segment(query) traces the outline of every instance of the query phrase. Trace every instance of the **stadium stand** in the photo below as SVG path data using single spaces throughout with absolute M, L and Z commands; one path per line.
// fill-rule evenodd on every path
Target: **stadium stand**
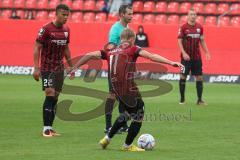
M 133 0 L 133 5 L 134 15 L 132 23 L 157 24 L 181 24 L 186 21 L 186 15 L 188 11 L 191 7 L 195 9 L 198 13 L 197 22 L 198 22 L 204 25 L 222 26 L 226 26 L 239 27 L 240 5 L 240 0 Z M 90 22 L 96 21 L 97 22 L 107 22 L 111 23 L 119 19 L 116 15 L 107 14 L 102 11 L 102 9 L 104 6 L 104 0 L 0 0 L 0 19 L 7 19 L 10 14 L 11 16 L 11 10 L 18 10 L 18 14 L 22 19 L 25 12 L 28 11 L 32 11 L 37 12 L 35 19 L 38 20 L 50 19 L 54 18 L 54 14 L 52 13 L 57 4 L 62 3 L 67 4 L 71 9 L 72 13 L 70 21 L 75 22 L 79 22 L 83 21 Z M 225 16 L 220 16 L 223 14 Z
M 132 23 L 142 23 L 143 16 L 141 15 L 143 14 L 134 14 L 133 16 Z

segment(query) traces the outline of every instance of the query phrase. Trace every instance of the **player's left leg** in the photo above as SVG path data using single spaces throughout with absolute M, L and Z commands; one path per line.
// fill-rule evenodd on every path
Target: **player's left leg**
M 52 126 L 55 119 L 55 117 L 57 110 L 57 106 L 58 98 L 60 94 L 60 93 L 62 90 L 62 88 L 64 80 L 64 72 L 57 72 L 57 74 L 56 72 L 53 80 L 53 84 L 55 91 L 53 105 L 52 120 L 51 126 Z M 55 130 L 51 129 L 53 135 L 55 136 L 59 136 L 61 134 L 58 134 Z
M 99 144 L 101 145 L 104 150 L 110 142 L 110 141 L 119 130 L 122 126 L 123 127 L 126 122 L 127 120 L 128 122 L 129 116 L 125 113 L 121 113 L 123 114 L 120 114 L 118 118 L 115 121 L 112 127 L 109 132 L 109 134 L 108 132 L 104 138 L 100 140 Z M 120 101 L 119 103 L 121 103 Z
M 127 136 L 125 140 L 125 144 L 123 146 L 123 150 L 128 151 L 146 151 L 143 149 L 139 148 L 136 146 L 132 144 L 135 138 L 138 134 L 141 128 L 143 119 L 144 117 L 144 103 L 142 99 L 140 97 L 137 101 L 137 106 L 133 109 L 136 110 L 132 112 L 132 108 L 128 109 L 128 113 L 129 112 L 132 119 L 131 125 L 130 125 Z
M 194 65 L 192 70 L 192 74 L 195 76 L 196 80 L 196 87 L 198 100 L 197 101 L 197 105 L 207 105 L 207 103 L 202 100 L 203 87 L 203 83 L 202 62 L 201 60 L 196 60 L 195 62 L 194 60 Z

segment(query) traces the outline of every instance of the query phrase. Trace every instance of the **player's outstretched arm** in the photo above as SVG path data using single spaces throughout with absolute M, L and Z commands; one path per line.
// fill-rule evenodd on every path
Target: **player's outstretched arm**
M 150 60 L 154 62 L 162 63 L 172 65 L 170 66 L 179 67 L 184 67 L 181 63 L 177 62 L 174 62 L 157 54 L 153 54 L 145 50 L 141 50 L 139 53 L 140 56 Z
M 94 59 L 100 59 L 101 57 L 101 51 L 93 51 L 95 52 L 91 52 L 86 54 L 74 65 L 73 69 L 69 72 L 70 76 L 70 79 L 73 79 L 74 78 L 74 74 L 79 67 L 87 63 L 89 60 Z
M 37 81 L 39 81 L 40 74 L 39 61 L 40 56 L 40 52 L 42 48 L 42 44 L 37 42 L 36 42 L 34 46 L 34 56 L 33 54 L 34 60 L 34 67 L 33 78 Z

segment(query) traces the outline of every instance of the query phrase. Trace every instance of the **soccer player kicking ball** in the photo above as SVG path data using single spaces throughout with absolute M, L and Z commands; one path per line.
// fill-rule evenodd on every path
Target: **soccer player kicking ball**
M 210 54 L 204 39 L 202 26 L 200 24 L 196 23 L 196 17 L 197 17 L 196 13 L 194 9 L 190 9 L 188 13 L 188 20 L 186 24 L 182 25 L 180 29 L 179 28 L 178 38 L 178 42 L 181 52 L 181 62 L 185 67 L 184 73 L 181 73 L 179 83 L 180 97 L 181 95 L 179 104 L 185 104 L 185 92 L 186 78 L 191 70 L 191 74 L 195 76 L 196 80 L 196 86 L 198 99 L 197 101 L 197 105 L 207 105 L 207 103 L 202 100 L 203 85 L 202 68 L 202 63 L 200 49 L 199 45 L 200 43 L 202 47 L 206 54 L 206 59 L 210 61 Z
M 69 7 L 63 4 L 59 4 L 56 8 L 56 19 L 52 22 L 48 23 L 41 28 L 38 34 L 34 48 L 34 71 L 33 76 L 36 81 L 39 81 L 40 74 L 42 78 L 42 87 L 45 92 L 46 97 L 43 105 L 43 120 L 44 126 L 42 135 L 45 137 L 51 137 L 59 135 L 54 131 L 52 127 L 55 116 L 56 106 L 58 99 L 59 94 L 62 88 L 64 77 L 64 73 L 63 56 L 67 61 L 70 67 L 72 64 L 70 54 L 70 50 L 68 46 L 69 40 L 70 32 L 68 27 L 64 25 L 67 21 L 69 14 Z M 39 59 L 41 63 L 39 67 Z
M 122 150 L 127 151 L 146 151 L 132 144 L 135 138 L 139 132 L 142 125 L 142 121 L 144 116 L 144 103 L 141 97 L 141 95 L 134 80 L 134 72 L 136 72 L 136 62 L 138 57 L 140 56 L 155 62 L 163 63 L 171 65 L 175 67 L 183 67 L 183 65 L 177 62 L 173 62 L 157 54 L 152 54 L 134 45 L 135 38 L 135 34 L 132 30 L 127 28 L 128 29 L 124 29 L 121 35 L 121 44 L 115 48 L 107 51 L 102 50 L 88 53 L 77 62 L 74 68 L 70 73 L 71 75 L 76 71 L 78 67 L 86 63 L 91 59 L 102 59 L 107 60 L 108 64 L 108 69 L 111 82 L 117 99 L 120 103 L 118 104 L 125 108 L 125 112 L 119 115 L 115 122 L 110 130 L 103 139 L 99 142 L 103 149 L 105 149 L 119 129 L 129 120 L 131 119 L 132 121 L 130 125 L 126 139 L 124 144 Z M 70 79 L 74 78 L 72 75 Z

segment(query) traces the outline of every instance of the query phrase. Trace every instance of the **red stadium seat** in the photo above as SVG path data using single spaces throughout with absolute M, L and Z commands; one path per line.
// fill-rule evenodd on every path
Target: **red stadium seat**
M 166 24 L 167 20 L 167 19 L 166 15 L 162 14 L 160 14 L 156 16 L 155 19 L 155 24 Z
M 37 8 L 37 0 L 26 0 L 25 5 L 26 8 L 33 9 Z
M 178 24 L 179 22 L 179 16 L 177 15 L 170 15 L 168 18 L 168 24 Z
M 143 19 L 143 23 L 151 24 L 155 23 L 155 16 L 152 14 L 146 14 Z
M 12 11 L 10 10 L 3 10 L 1 15 L 1 19 L 9 19 L 10 15 L 11 17 Z
M 112 14 L 108 14 L 108 22 L 114 22 L 118 21 L 118 17 L 116 15 Z
M 71 10 L 72 6 L 72 0 L 64 0 L 60 3 L 68 5 L 68 6 Z
M 92 12 L 88 12 L 84 14 L 83 17 L 83 21 L 87 23 L 92 22 L 94 22 L 95 18 L 95 13 Z
M 231 20 L 231 26 L 238 27 L 240 27 L 240 16 L 236 17 L 233 17 Z
M 132 19 L 132 23 L 142 23 L 143 16 L 141 15 L 143 14 L 134 14 Z
M 185 2 L 181 4 L 180 9 L 179 8 L 180 13 L 188 13 L 188 12 L 191 7 L 191 3 L 187 2 Z
M 222 3 L 218 5 L 218 7 L 217 12 L 221 14 L 227 12 L 229 9 L 229 5 L 226 3 Z
M 194 3 L 193 5 L 193 9 L 198 13 L 203 13 L 204 9 L 204 7 L 203 3 Z
M 55 11 L 50 11 L 48 15 L 48 19 L 52 20 L 55 19 L 56 15 Z
M 134 2 L 133 3 L 133 11 L 136 12 L 142 12 L 143 10 L 143 6 L 144 6 L 142 1 L 136 1 Z
M 74 0 L 72 5 L 72 9 L 75 10 L 82 10 L 83 8 L 83 0 Z
M 72 13 L 71 17 L 71 21 L 76 22 L 74 23 L 78 23 L 82 21 L 83 17 L 83 13 L 81 12 L 75 12 L 73 13 Z
M 55 9 L 56 7 L 60 2 L 60 0 L 51 0 L 49 3 L 48 7 L 51 9 Z
M 207 5 L 206 3 L 205 9 L 205 13 L 210 14 L 215 14 L 217 11 L 217 7 L 215 3 L 208 3 Z
M 107 13 L 97 13 L 95 18 L 95 22 L 106 22 L 107 17 L 106 14 Z
M 187 18 L 189 17 L 185 15 L 180 17 L 180 22 L 179 20 L 180 25 L 187 23 Z
M 155 3 L 152 1 L 147 1 L 144 3 L 144 7 L 143 11 L 146 12 L 154 12 L 155 10 Z
M 167 3 L 165 2 L 157 2 L 156 7 L 156 12 L 166 12 L 167 10 Z
M 34 20 L 36 17 L 36 11 L 27 11 L 29 10 L 25 11 L 24 16 L 25 19 L 30 20 Z
M 232 4 L 230 8 L 232 11 L 230 14 L 240 14 L 240 4 Z
M 204 24 L 204 17 L 202 16 L 197 16 L 196 21 L 198 23 L 202 25 Z
M 7 8 L 12 8 L 13 6 L 13 0 L 2 0 L 2 7 Z M 6 11 L 5 13 L 7 13 Z
M 25 0 L 15 0 L 14 3 L 14 7 L 17 8 L 24 8 L 25 6 Z
M 168 5 L 168 12 L 175 13 L 177 13 L 179 9 L 179 3 L 175 2 L 170 2 Z
M 214 16 L 210 16 L 206 17 L 205 21 L 205 25 L 210 26 L 216 26 L 216 17 Z
M 36 20 L 47 20 L 48 18 L 48 12 L 46 11 L 38 11 L 36 16 Z
M 18 16 L 22 19 L 24 19 L 25 16 L 25 12 L 22 10 L 17 10 L 16 13 L 17 11 L 17 16 Z
M 91 10 L 91 11 L 95 10 L 95 0 L 86 0 L 84 3 L 84 10 Z
M 219 26 L 229 26 L 230 25 L 230 21 L 229 17 L 225 16 L 221 17 L 220 16 L 218 23 Z
M 40 0 L 39 2 L 38 0 L 37 7 L 37 8 L 41 9 L 45 9 L 48 8 L 48 0 Z
M 102 0 L 98 0 L 96 3 L 96 10 L 101 11 L 104 6 L 104 1 Z

